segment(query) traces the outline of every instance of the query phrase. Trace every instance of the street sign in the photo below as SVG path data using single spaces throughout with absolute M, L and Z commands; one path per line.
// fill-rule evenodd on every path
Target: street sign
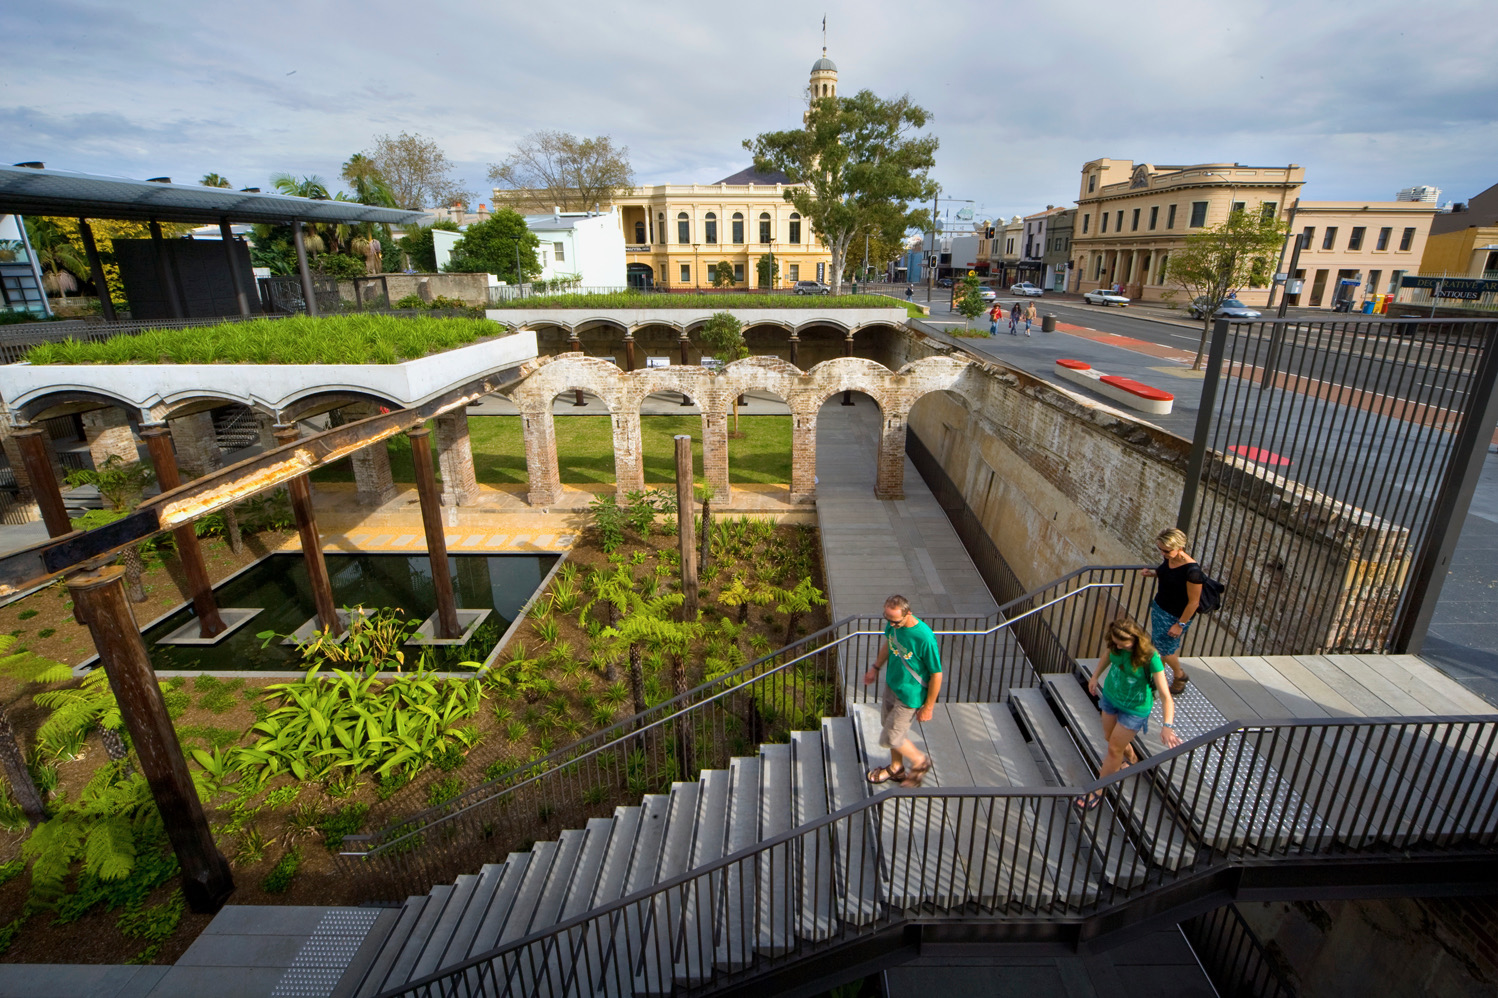
M 646 356 L 646 368 L 665 368 L 670 366 L 670 356 Z
M 1304 283 L 1303 279 L 1290 279 L 1285 282 L 1285 294 L 1298 294 L 1302 293 Z
M 1434 297 L 1467 300 L 1479 300 L 1484 294 L 1498 293 L 1498 280 L 1491 280 L 1460 278 L 1406 276 L 1401 279 L 1401 288 L 1410 288 L 1425 289 L 1431 291 Z
M 1274 283 L 1279 284 L 1285 283 L 1289 277 L 1288 273 L 1276 273 L 1273 278 Z

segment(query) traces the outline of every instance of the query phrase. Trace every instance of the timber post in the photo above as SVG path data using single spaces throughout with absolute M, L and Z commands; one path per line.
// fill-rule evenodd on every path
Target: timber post
M 288 480 L 287 487 L 300 539 L 304 559 L 321 629 L 334 636 L 342 631 L 317 528 L 308 477 L 305 473 Z M 293 443 L 300 438 L 296 425 L 278 424 L 273 429 L 278 447 Z
M 173 530 L 173 536 L 188 585 L 190 595 L 199 624 L 201 637 L 210 638 L 222 633 L 226 628 L 213 595 L 211 582 L 193 524 L 189 523 Z M 140 435 L 146 444 L 161 492 L 171 491 L 181 484 L 179 471 L 170 431 L 164 424 L 153 424 L 141 428 Z
M 433 470 L 430 443 L 430 428 L 419 426 L 406 431 L 410 440 L 422 518 L 431 566 L 437 606 L 434 631 L 437 637 L 445 639 L 457 638 L 462 632 L 459 625 L 451 577 L 448 570 L 448 559 L 438 491 Z

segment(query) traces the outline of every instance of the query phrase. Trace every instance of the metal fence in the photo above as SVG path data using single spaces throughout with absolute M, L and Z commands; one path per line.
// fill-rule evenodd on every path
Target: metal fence
M 280 315 L 306 315 L 307 303 L 300 276 L 272 276 L 259 278 L 258 283 L 262 306 L 266 313 Z M 339 291 L 337 278 L 327 277 L 312 277 L 312 286 L 319 314 L 335 314 L 342 309 L 342 299 Z
M 734 755 L 754 754 L 761 743 L 788 741 L 792 730 L 818 728 L 821 716 L 843 716 L 849 703 L 876 703 L 880 689 L 862 685 L 861 676 L 883 640 L 883 618 L 852 616 L 758 660 L 474 788 L 444 804 L 400 819 L 373 833 L 346 837 L 339 861 L 341 873 L 368 881 L 378 897 L 406 894 L 475 870 L 489 858 L 611 813 L 616 805 L 637 803 L 643 794 L 667 790 L 674 781 L 696 779 L 703 769 L 726 767 Z M 946 679 L 940 696 L 943 701 L 998 702 L 1014 687 L 1034 687 L 1040 680 L 1016 637 L 1022 629 L 1034 646 L 1047 648 L 1057 672 L 1074 666 L 1074 656 L 1096 655 L 1103 629 L 1123 602 L 1149 598 L 1147 592 L 1127 583 L 1138 575 L 1131 568 L 1086 568 L 1020 598 L 988 617 L 926 617 L 940 644 Z
M 1342 871 L 1436 857 L 1482 859 L 1498 848 L 1498 723 L 1484 716 L 1230 723 L 1095 783 L 1106 805 L 1080 811 L 1072 801 L 1088 788 L 943 788 L 888 791 L 381 995 L 702 994 L 753 980 L 915 922 L 1080 922 L 1115 913 L 1151 894 L 1184 904 L 1217 891 L 1213 875 L 1232 869 L 1276 867 L 1279 878 L 1316 870 L 1318 883 L 1331 884 Z M 1222 776 L 1210 785 L 1192 776 L 1203 771 Z
M 1180 517 L 1193 537 L 1193 553 L 1228 585 L 1228 596 L 1211 632 L 1192 635 L 1193 654 L 1267 654 L 1417 650 L 1498 417 L 1498 320 L 1376 320 L 1340 321 L 1275 320 L 1216 324 Z
M 627 285 L 621 286 L 566 286 L 554 287 L 532 284 L 489 286 L 488 291 L 490 303 L 567 295 L 621 294 L 627 293 L 646 294 L 662 293 L 657 289 L 649 288 L 633 288 Z
M 1262 943 L 1234 905 L 1230 904 L 1179 923 L 1182 931 L 1220 998 L 1297 998 L 1297 992 L 1283 977 Z

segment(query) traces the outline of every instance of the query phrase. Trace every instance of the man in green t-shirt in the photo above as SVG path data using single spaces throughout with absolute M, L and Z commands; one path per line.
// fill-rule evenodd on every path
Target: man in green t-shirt
M 875 661 L 864 674 L 864 685 L 874 682 L 882 665 L 886 665 L 885 686 L 882 700 L 880 745 L 891 750 L 891 763 L 868 772 L 868 781 L 879 785 L 896 779 L 908 787 L 920 786 L 925 773 L 931 768 L 931 760 L 908 739 L 908 731 L 913 720 L 929 721 L 942 683 L 942 676 L 938 645 L 930 627 L 914 616 L 906 597 L 892 594 L 884 603 L 885 637 Z

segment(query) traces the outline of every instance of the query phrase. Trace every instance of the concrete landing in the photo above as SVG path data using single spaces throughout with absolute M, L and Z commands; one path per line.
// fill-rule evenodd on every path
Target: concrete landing
M 871 398 L 854 393 L 854 406 L 841 406 L 841 396 L 835 396 L 819 411 L 817 447 L 817 517 L 821 534 L 833 621 L 850 615 L 879 615 L 885 597 L 896 592 L 908 597 L 917 616 L 956 615 L 987 616 L 998 607 L 946 515 L 907 456 L 905 463 L 904 500 L 887 501 L 874 498 L 875 459 L 881 422 L 880 410 Z

